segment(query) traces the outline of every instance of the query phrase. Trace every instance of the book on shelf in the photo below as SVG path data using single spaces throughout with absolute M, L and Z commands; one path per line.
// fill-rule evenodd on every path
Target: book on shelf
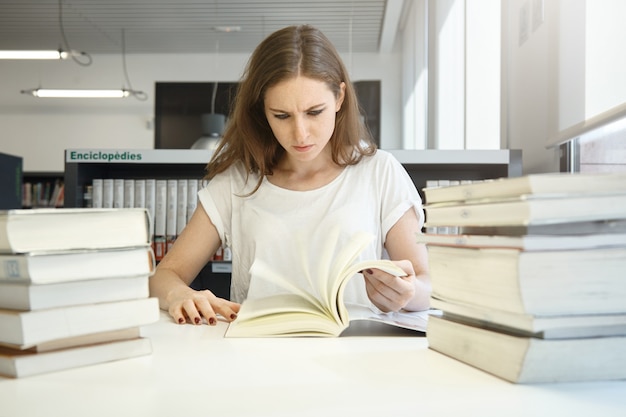
M 486 199 L 502 199 L 527 195 L 550 197 L 597 194 L 626 194 L 626 173 L 545 173 L 543 174 L 534 174 L 518 177 L 501 178 L 446 187 L 427 187 L 423 189 L 426 203 L 430 204 L 446 202 L 459 202 Z
M 445 312 L 443 317 L 430 316 L 427 327 L 427 337 L 429 348 L 457 360 L 511 382 L 524 384 L 626 379 L 626 336 L 553 339 L 543 339 L 492 330 L 455 321 L 445 317 Z
M 474 248 L 427 245 L 429 264 L 432 281 L 433 296 L 447 300 L 481 305 L 485 307 L 509 312 L 542 315 L 568 314 L 575 312 L 582 314 L 603 314 L 624 312 L 626 304 L 626 281 L 623 276 L 626 269 L 626 246 L 572 250 L 532 251 L 504 248 Z
M 429 227 L 442 226 L 510 226 L 543 225 L 558 223 L 569 223 L 624 219 L 626 215 L 626 192 L 619 194 L 578 195 L 550 197 L 539 197 L 532 195 L 521 196 L 498 200 L 486 200 L 466 202 L 429 204 L 425 205 L 426 219 L 425 225 Z
M 474 303 L 468 303 L 452 301 L 431 297 L 431 307 L 443 312 L 444 316 L 473 325 L 507 333 L 514 333 L 537 338 L 553 339 L 615 336 L 622 335 L 626 336 L 626 307 L 622 313 L 600 314 L 581 314 L 574 311 L 569 314 L 551 315 L 537 315 L 522 313 L 516 313 L 490 308 Z
M 143 337 L 137 337 L 129 339 L 122 339 L 81 345 L 73 347 L 42 352 L 24 351 L 16 350 L 0 347 L 0 375 L 15 378 L 25 377 L 81 367 L 83 366 L 100 364 L 125 359 L 148 355 L 152 353 L 152 347 L 150 339 Z
M 155 260 L 151 247 L 144 243 L 145 246 L 113 248 L 109 249 L 69 250 L 0 254 L 0 284 L 6 282 L 20 284 L 45 284 L 72 281 L 133 276 L 138 275 L 150 275 L 155 269 Z
M 31 310 L 27 311 L 0 309 L 0 343 L 17 345 L 24 349 L 45 342 L 72 337 L 150 324 L 159 320 L 159 307 L 157 298 L 144 298 L 138 299 L 111 302 L 75 305 L 39 310 Z
M 77 305 L 118 301 L 145 298 L 149 297 L 149 274 L 142 275 L 109 277 L 99 279 L 71 280 L 73 281 L 30 285 L 22 283 L 17 283 L 9 281 L 0 281 L 0 308 L 15 310 L 38 310 Z
M 321 274 L 310 279 L 310 288 L 304 288 L 293 283 L 289 278 L 277 275 L 270 265 L 256 261 L 251 268 L 251 273 L 254 279 L 270 282 L 285 291 L 271 296 L 249 297 L 243 302 L 236 320 L 230 323 L 225 337 L 278 337 L 301 336 L 337 336 L 350 325 L 350 312 L 343 299 L 343 292 L 348 280 L 366 268 L 377 268 L 397 276 L 404 276 L 405 272 L 390 260 L 373 260 L 356 262 L 358 255 L 372 238 L 366 234 L 356 234 L 347 246 L 336 251 L 330 251 L 321 255 L 319 261 Z M 393 325 L 393 320 L 388 321 Z
M 157 179 L 155 185 L 155 209 L 154 226 L 153 241 L 155 256 L 158 262 L 162 259 L 166 251 L 166 235 L 167 213 L 167 180 L 161 179 Z
M 113 181 L 113 208 L 124 208 L 124 184 L 125 180 L 122 178 L 114 178 Z
M 530 251 L 570 250 L 622 246 L 626 246 L 626 233 L 597 233 L 574 235 L 567 234 L 555 235 L 505 235 L 493 234 L 489 235 L 481 234 L 449 234 L 425 233 L 417 235 L 417 242 L 429 245 L 474 248 L 509 248 Z
M 103 208 L 103 178 L 94 178 L 92 181 L 92 208 Z
M 61 208 L 57 209 L 25 209 L 0 211 L 0 253 L 85 249 L 99 249 L 146 245 L 150 243 L 149 218 L 145 209 L 104 209 L 82 208 Z

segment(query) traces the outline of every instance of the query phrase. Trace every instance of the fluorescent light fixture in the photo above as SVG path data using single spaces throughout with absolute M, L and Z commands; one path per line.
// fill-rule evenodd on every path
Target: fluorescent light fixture
M 29 94 L 35 97 L 44 98 L 123 98 L 140 93 L 132 90 L 118 89 L 50 89 L 36 88 L 38 89 L 24 90 L 20 91 L 24 94 Z
M 69 57 L 70 53 L 60 50 L 0 50 L 0 59 L 28 60 L 30 59 L 37 60 L 54 60 L 65 59 Z

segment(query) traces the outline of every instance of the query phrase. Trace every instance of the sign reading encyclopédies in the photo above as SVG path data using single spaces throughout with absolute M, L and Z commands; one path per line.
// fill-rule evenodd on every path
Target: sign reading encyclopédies
M 176 163 L 207 163 L 212 155 L 212 151 L 207 150 L 175 149 L 67 149 L 65 152 L 65 162 L 68 163 Z

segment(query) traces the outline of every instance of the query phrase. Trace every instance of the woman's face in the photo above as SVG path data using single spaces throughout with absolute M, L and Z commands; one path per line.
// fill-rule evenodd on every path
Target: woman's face
M 302 76 L 298 76 L 278 83 L 267 90 L 264 101 L 265 113 L 270 126 L 279 143 L 286 151 L 289 158 L 298 161 L 310 161 L 315 159 L 325 148 L 331 137 L 334 130 L 336 113 L 340 109 L 345 93 L 345 84 L 342 82 L 339 97 L 336 97 L 324 82 Z

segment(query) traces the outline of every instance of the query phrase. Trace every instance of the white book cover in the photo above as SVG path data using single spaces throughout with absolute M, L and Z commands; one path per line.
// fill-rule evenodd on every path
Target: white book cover
M 156 179 L 145 179 L 145 207 L 149 214 L 151 221 L 151 230 L 153 235 L 155 234 L 155 230 L 156 206 Z
M 114 182 L 112 178 L 103 179 L 103 208 L 113 208 L 114 192 Z
M 139 208 L 146 208 L 146 179 L 136 179 L 134 182 L 134 207 Z
M 167 195 L 166 218 L 166 236 L 176 236 L 177 232 L 177 205 L 178 185 L 178 181 L 175 179 L 167 179 Z
M 197 194 L 198 190 L 199 181 L 196 179 L 188 179 L 187 204 L 187 220 L 190 219 L 197 206 L 198 198 Z
M 166 232 L 166 221 L 167 199 L 167 180 L 163 180 L 159 179 L 161 180 L 156 180 L 155 195 L 155 236 L 165 236 Z
M 103 208 L 103 179 L 99 178 L 92 179 L 92 208 Z
M 124 208 L 124 179 L 117 178 L 113 180 L 113 208 Z
M 124 195 L 123 208 L 131 208 L 135 207 L 135 179 L 128 178 L 123 180 L 124 182 Z
M 187 179 L 177 179 L 177 208 L 176 215 L 177 213 L 176 226 L 176 235 L 180 235 L 187 223 L 187 212 L 188 190 L 188 183 Z

